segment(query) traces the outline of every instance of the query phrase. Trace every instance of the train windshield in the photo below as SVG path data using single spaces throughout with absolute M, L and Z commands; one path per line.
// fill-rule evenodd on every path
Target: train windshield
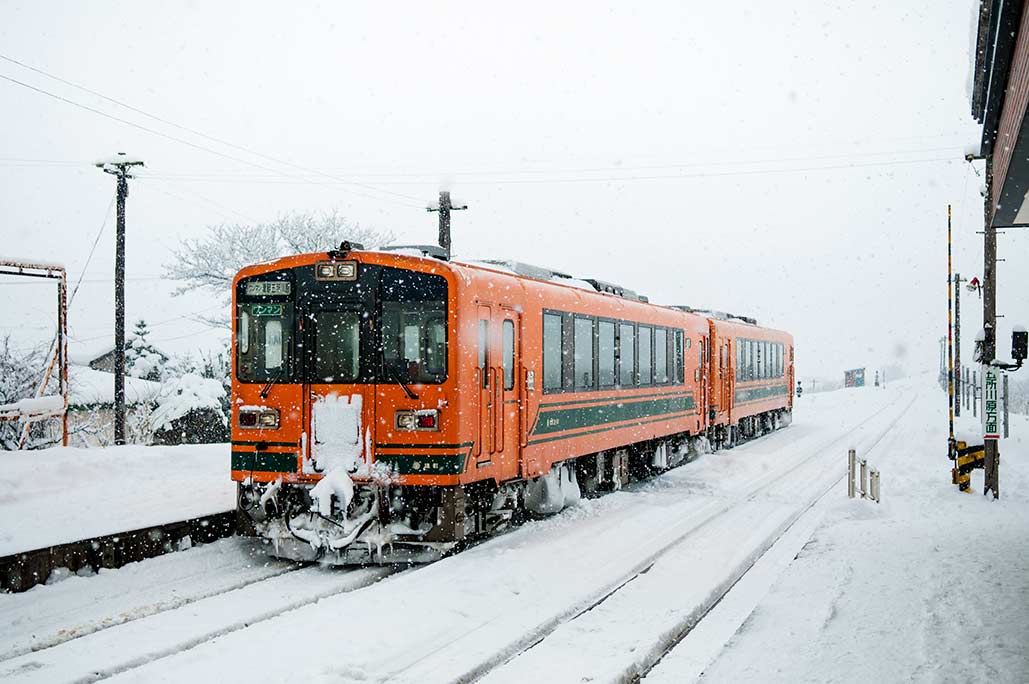
M 438 275 L 384 268 L 380 285 L 381 307 L 381 320 L 382 382 L 439 383 L 445 381 L 447 374 L 447 286 L 445 278 Z
M 237 341 L 238 363 L 238 376 L 243 382 L 285 381 L 291 376 L 291 346 L 293 327 L 293 305 L 285 303 L 253 303 L 241 304 L 238 308 Z
M 362 268 L 357 282 L 301 283 L 296 294 L 283 287 L 273 291 L 263 283 L 246 282 L 242 297 L 261 297 L 261 302 L 238 302 L 236 331 L 237 377 L 242 382 L 290 382 L 364 384 L 372 383 L 437 384 L 447 380 L 448 313 L 446 279 L 439 275 L 386 267 Z M 296 301 L 285 301 L 296 295 Z

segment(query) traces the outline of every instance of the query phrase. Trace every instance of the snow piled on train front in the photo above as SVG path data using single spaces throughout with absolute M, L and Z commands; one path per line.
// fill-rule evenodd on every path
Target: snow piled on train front
M 368 451 L 363 446 L 361 436 L 361 415 L 363 403 L 363 395 L 357 394 L 348 396 L 332 393 L 317 398 L 312 409 L 312 423 L 313 441 L 311 451 L 312 470 L 327 474 L 311 489 L 311 496 L 316 501 L 320 514 L 327 517 L 332 515 L 332 496 L 336 496 L 340 503 L 340 509 L 345 512 L 353 498 L 354 488 L 351 476 L 359 471 L 367 471 L 367 464 L 362 455 Z M 365 441 L 371 438 L 367 434 Z

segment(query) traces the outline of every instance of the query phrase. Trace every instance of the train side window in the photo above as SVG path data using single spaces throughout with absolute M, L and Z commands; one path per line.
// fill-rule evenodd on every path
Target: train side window
M 618 354 L 619 368 L 619 385 L 623 387 L 631 387 L 636 385 L 636 333 L 634 325 L 630 323 L 622 323 L 619 327 Z
M 784 365 L 783 361 L 784 353 L 784 346 L 780 343 L 778 346 L 778 359 L 779 377 L 783 377 L 784 373 Z
M 673 363 L 674 374 L 673 377 L 674 382 L 680 384 L 684 382 L 684 366 L 683 331 L 677 329 L 674 334 Z
M 653 363 L 652 328 L 645 326 L 639 326 L 638 332 L 639 348 L 638 352 L 639 382 L 640 385 L 650 385 L 653 381 Z
M 593 345 L 594 337 L 594 322 L 592 318 L 575 318 L 573 324 L 574 330 L 573 353 L 574 385 L 576 389 L 592 389 L 594 385 L 594 370 L 593 363 L 594 349 Z
M 598 321 L 598 384 L 603 388 L 615 385 L 615 324 L 610 321 Z
M 480 383 L 483 388 L 488 387 L 488 356 L 489 322 L 486 320 L 479 320 L 478 337 L 478 366 L 480 373 Z
M 766 362 L 765 343 L 759 340 L 757 343 L 758 362 L 758 378 L 763 380 L 766 376 L 765 372 L 767 363 Z
M 770 345 L 767 341 L 762 343 L 763 357 L 763 378 L 771 378 L 771 358 Z
M 735 380 L 738 381 L 741 379 L 742 358 L 742 350 L 739 338 L 736 338 L 735 343 Z
M 665 384 L 669 381 L 668 372 L 667 337 L 667 331 L 662 328 L 656 328 L 653 333 L 654 337 L 654 384 Z
M 744 340 L 745 352 L 745 363 L 746 369 L 745 376 L 745 380 L 749 381 L 753 379 L 753 342 L 750 340 Z
M 514 322 L 510 320 L 504 320 L 502 326 L 503 361 L 504 381 L 504 390 L 510 390 L 514 388 L 515 380 L 515 357 L 514 334 Z
M 543 317 L 543 385 L 544 391 L 562 389 L 563 383 L 562 327 L 562 315 L 545 313 Z

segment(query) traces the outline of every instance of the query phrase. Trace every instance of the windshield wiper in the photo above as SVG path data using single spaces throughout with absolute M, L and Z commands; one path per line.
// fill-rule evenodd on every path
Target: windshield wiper
M 259 394 L 262 399 L 266 399 L 268 396 L 273 385 L 282 380 L 282 374 L 280 373 L 278 377 L 273 377 L 269 379 L 267 383 L 262 389 Z
M 418 396 L 404 383 L 400 376 L 399 372 L 391 368 L 388 373 L 403 389 L 408 398 L 413 400 L 417 400 Z

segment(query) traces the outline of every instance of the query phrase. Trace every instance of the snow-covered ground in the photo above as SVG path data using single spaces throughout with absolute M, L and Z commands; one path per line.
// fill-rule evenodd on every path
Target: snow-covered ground
M 961 494 L 949 482 L 950 463 L 946 458 L 946 395 L 929 385 L 889 445 L 877 450 L 870 458 L 883 472 L 882 505 L 847 499 L 842 490 L 835 492 L 816 531 L 711 664 L 703 663 L 705 681 L 849 682 L 880 681 L 1029 682 L 1029 419 L 1012 415 L 1011 438 L 1001 442 L 1001 499 L 994 501 L 982 496 L 983 472 L 973 472 L 971 494 Z M 651 674 L 646 681 L 679 682 L 696 671 L 696 652 L 704 648 L 687 637 Z M 972 418 L 963 416 L 965 432 L 974 432 Z
M 61 448 L 3 453 L 0 471 L 0 556 L 110 534 L 231 510 L 235 507 L 235 486 L 229 476 L 229 444 L 146 447 L 133 445 L 91 449 Z
M 1029 420 L 1012 425 L 1015 437 L 1003 445 L 1002 500 L 960 493 L 949 483 L 944 394 L 926 377 L 878 388 L 847 390 L 802 398 L 792 427 L 733 450 L 710 454 L 652 480 L 524 526 L 440 562 L 406 571 L 302 568 L 264 561 L 244 540 L 232 540 L 0 599 L 0 679 L 7 681 L 80 681 L 108 677 L 124 681 L 372 681 L 623 681 L 642 674 L 650 681 L 898 681 L 1026 681 L 1029 610 L 1029 462 Z M 883 504 L 848 500 L 842 477 L 851 445 L 883 471 Z

